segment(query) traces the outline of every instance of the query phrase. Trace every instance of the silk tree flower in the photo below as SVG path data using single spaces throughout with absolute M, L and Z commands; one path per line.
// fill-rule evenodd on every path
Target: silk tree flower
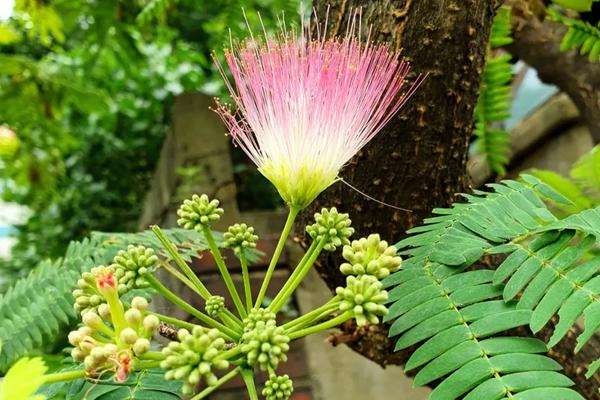
M 422 80 L 420 76 L 407 90 L 403 90 L 411 67 L 386 45 L 362 42 L 356 33 L 355 27 L 361 25 L 353 18 L 346 37 L 326 39 L 326 31 L 319 32 L 316 39 L 310 36 L 311 26 L 304 26 L 299 36 L 284 29 L 277 37 L 258 39 L 253 36 L 225 50 L 225 59 L 234 81 L 229 81 L 224 66 L 216 62 L 237 108 L 235 112 L 217 101 L 217 112 L 225 123 L 236 145 L 240 146 L 256 165 L 261 173 L 270 180 L 290 207 L 301 209 L 307 206 L 323 191 L 337 180 L 340 169 L 365 145 L 375 136 L 404 104 Z

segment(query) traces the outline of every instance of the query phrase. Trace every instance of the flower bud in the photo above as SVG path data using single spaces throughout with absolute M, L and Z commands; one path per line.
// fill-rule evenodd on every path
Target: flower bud
M 110 319 L 110 307 L 105 303 L 98 305 L 98 313 L 103 319 L 108 320 Z
M 261 370 L 265 371 L 271 368 L 276 369 L 279 363 L 287 360 L 287 352 L 289 349 L 289 338 L 285 333 L 285 328 L 276 326 L 275 314 L 265 309 L 253 309 L 244 321 L 244 332 L 241 339 L 240 346 L 240 350 L 245 354 L 247 364 L 251 366 L 259 366 Z
M 343 253 L 343 257 L 349 262 L 341 264 L 340 269 L 343 274 L 359 276 L 365 274 L 373 276 L 379 280 L 383 279 L 399 269 L 400 269 L 402 260 L 399 256 L 396 256 L 397 250 L 394 246 L 389 246 L 387 242 L 380 239 L 379 234 L 371 234 L 367 238 L 363 238 L 353 241 L 351 246 L 344 246 Z
M 223 235 L 224 243 L 224 247 L 238 250 L 246 248 L 256 248 L 256 241 L 258 240 L 258 236 L 254 234 L 254 228 L 250 227 L 245 224 L 236 224 L 229 227 L 227 232 Z
M 140 355 L 145 353 L 149 351 L 150 347 L 150 341 L 147 339 L 143 338 L 139 338 L 134 344 L 132 348 L 134 352 L 136 355 Z
M 307 232 L 315 242 L 319 243 L 323 240 L 325 241 L 324 250 L 329 251 L 333 251 L 339 246 L 350 244 L 349 237 L 355 232 L 351 225 L 351 221 L 347 213 L 339 213 L 334 206 L 330 209 L 323 208 L 321 213 L 315 213 L 315 223 L 306 227 Z
M 133 345 L 138 339 L 138 334 L 131 328 L 126 328 L 121 331 L 120 336 L 120 341 L 124 343 L 129 345 Z
M 103 322 L 99 316 L 95 313 L 91 311 L 86 313 L 85 313 L 82 318 L 83 323 L 91 328 L 96 329 L 101 325 L 103 325 Z
M 143 297 L 137 296 L 132 299 L 131 305 L 132 307 L 141 311 L 145 311 L 146 310 L 148 306 L 148 301 Z
M 379 323 L 379 316 L 387 315 L 388 311 L 384 305 L 387 300 L 388 296 L 387 292 L 382 289 L 382 284 L 374 277 L 370 275 L 361 275 L 357 277 L 351 275 L 346 278 L 346 288 L 339 287 L 335 290 L 337 294 L 342 300 L 339 307 L 341 311 L 351 311 L 358 325 L 363 325 L 369 322 L 375 324 Z
M 142 319 L 142 314 L 138 309 L 134 308 L 131 308 L 125 312 L 125 319 L 130 326 L 137 327 L 141 323 Z
M 160 364 L 161 368 L 166 369 L 165 379 L 170 380 L 175 379 L 185 381 L 182 390 L 185 393 L 192 393 L 202 377 L 209 387 L 219 380 L 211 369 L 228 369 L 229 363 L 225 360 L 213 361 L 217 355 L 221 354 L 226 350 L 225 343 L 220 333 L 217 329 L 210 330 L 197 326 L 192 333 L 182 328 L 178 333 L 179 342 L 172 342 L 162 350 L 163 354 L 167 357 Z
M 145 331 L 149 334 L 151 334 L 155 332 L 158 328 L 160 324 L 159 318 L 154 315 L 150 314 L 152 315 L 147 315 L 143 320 L 143 326 Z
M 198 231 L 202 231 L 202 226 L 208 226 L 212 223 L 220 219 L 224 212 L 222 208 L 219 208 L 219 200 L 209 200 L 207 195 L 204 194 L 200 196 L 194 194 L 191 199 L 185 200 L 176 213 L 180 217 L 177 222 L 179 226 L 181 226 L 186 229 L 194 229 Z
M 224 304 L 225 300 L 223 297 L 219 296 L 213 295 L 206 300 L 205 309 L 207 314 L 212 317 L 215 318 L 224 310 L 225 306 Z
M 266 400 L 288 400 L 293 392 L 293 384 L 291 380 L 288 375 L 278 376 L 273 373 L 265 383 L 265 388 L 263 389 L 262 393 Z

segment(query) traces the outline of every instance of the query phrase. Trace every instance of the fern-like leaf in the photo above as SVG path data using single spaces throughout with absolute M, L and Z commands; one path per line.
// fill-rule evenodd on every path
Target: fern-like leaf
M 587 211 L 585 215 L 559 220 L 544 206 L 543 197 L 562 203 L 569 203 L 568 199 L 535 177 L 525 175 L 522 182 L 509 180 L 489 185 L 495 192 L 476 191 L 474 195 L 465 195 L 468 202 L 456 204 L 452 209 L 434 209 L 435 216 L 425 221 L 425 225 L 408 231 L 413 235 L 398 244 L 403 253 L 410 256 L 403 264 L 403 269 L 387 278 L 384 283 L 390 290 L 391 306 L 386 320 L 391 321 L 390 336 L 398 336 L 396 350 L 419 344 L 405 366 L 409 370 L 421 368 L 414 379 L 417 384 L 426 384 L 436 380 L 442 380 L 431 394 L 431 399 L 447 400 L 461 398 L 472 400 L 489 400 L 509 398 L 535 399 L 548 398 L 583 399 L 569 387 L 574 383 L 558 372 L 562 367 L 544 354 L 547 350 L 546 344 L 533 338 L 494 336 L 516 327 L 532 324 L 537 309 L 528 305 L 542 299 L 553 281 L 547 282 L 541 276 L 549 260 L 559 259 L 569 266 L 584 255 L 600 234 L 600 217 L 596 225 L 596 210 Z M 466 270 L 484 255 L 510 254 L 497 270 Z M 577 276 L 587 282 L 593 282 L 589 274 L 597 262 L 593 259 L 576 268 L 582 268 Z M 595 290 L 595 284 L 584 283 L 581 290 Z M 543 316 L 554 315 L 559 310 L 548 308 Z M 590 326 L 582 336 L 598 328 Z M 569 326 L 573 313 L 563 323 Z
M 492 50 L 512 43 L 510 15 L 510 8 L 503 6 L 495 17 L 490 38 L 490 49 L 486 66 L 482 78 L 480 93 L 475 113 L 476 123 L 474 132 L 477 138 L 477 151 L 485 156 L 488 164 L 492 170 L 499 174 L 505 174 L 505 166 L 508 162 L 509 144 L 509 132 L 496 126 L 510 116 L 512 70 L 511 57 L 507 55 L 492 56 Z
M 565 25 L 569 28 L 564 36 L 560 47 L 561 51 L 566 51 L 574 49 L 579 51 L 582 56 L 587 56 L 590 62 L 600 62 L 600 27 L 593 25 L 586 21 L 571 18 L 561 15 L 555 8 L 549 8 L 548 11 L 550 17 L 555 21 Z

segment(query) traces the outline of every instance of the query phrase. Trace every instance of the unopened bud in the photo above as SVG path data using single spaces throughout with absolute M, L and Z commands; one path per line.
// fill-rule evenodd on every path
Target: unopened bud
M 149 333 L 153 333 L 159 327 L 160 323 L 159 318 L 154 315 L 148 315 L 144 318 L 143 322 L 144 330 Z
M 124 343 L 131 345 L 133 345 L 138 339 L 138 334 L 131 328 L 125 328 L 120 334 L 120 340 Z
M 145 353 L 149 351 L 150 347 L 150 341 L 144 338 L 140 338 L 134 343 L 133 348 L 133 350 L 137 356 Z
M 146 310 L 148 306 L 148 302 L 145 298 L 137 296 L 132 299 L 131 305 L 132 307 L 141 311 L 145 311 Z
M 129 325 L 135 326 L 136 327 L 140 324 L 142 320 L 142 316 L 141 312 L 137 309 L 135 308 L 131 308 L 125 312 L 125 319 Z

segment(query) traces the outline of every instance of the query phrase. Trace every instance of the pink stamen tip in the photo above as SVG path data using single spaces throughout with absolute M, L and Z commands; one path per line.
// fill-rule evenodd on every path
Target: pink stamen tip
M 123 354 L 121 355 L 116 355 L 117 368 L 115 374 L 115 381 L 121 383 L 125 382 L 132 369 L 131 363 L 131 359 L 128 354 Z
M 96 275 L 96 281 L 99 288 L 115 288 L 116 286 L 116 280 L 114 274 L 111 272 L 101 272 Z

